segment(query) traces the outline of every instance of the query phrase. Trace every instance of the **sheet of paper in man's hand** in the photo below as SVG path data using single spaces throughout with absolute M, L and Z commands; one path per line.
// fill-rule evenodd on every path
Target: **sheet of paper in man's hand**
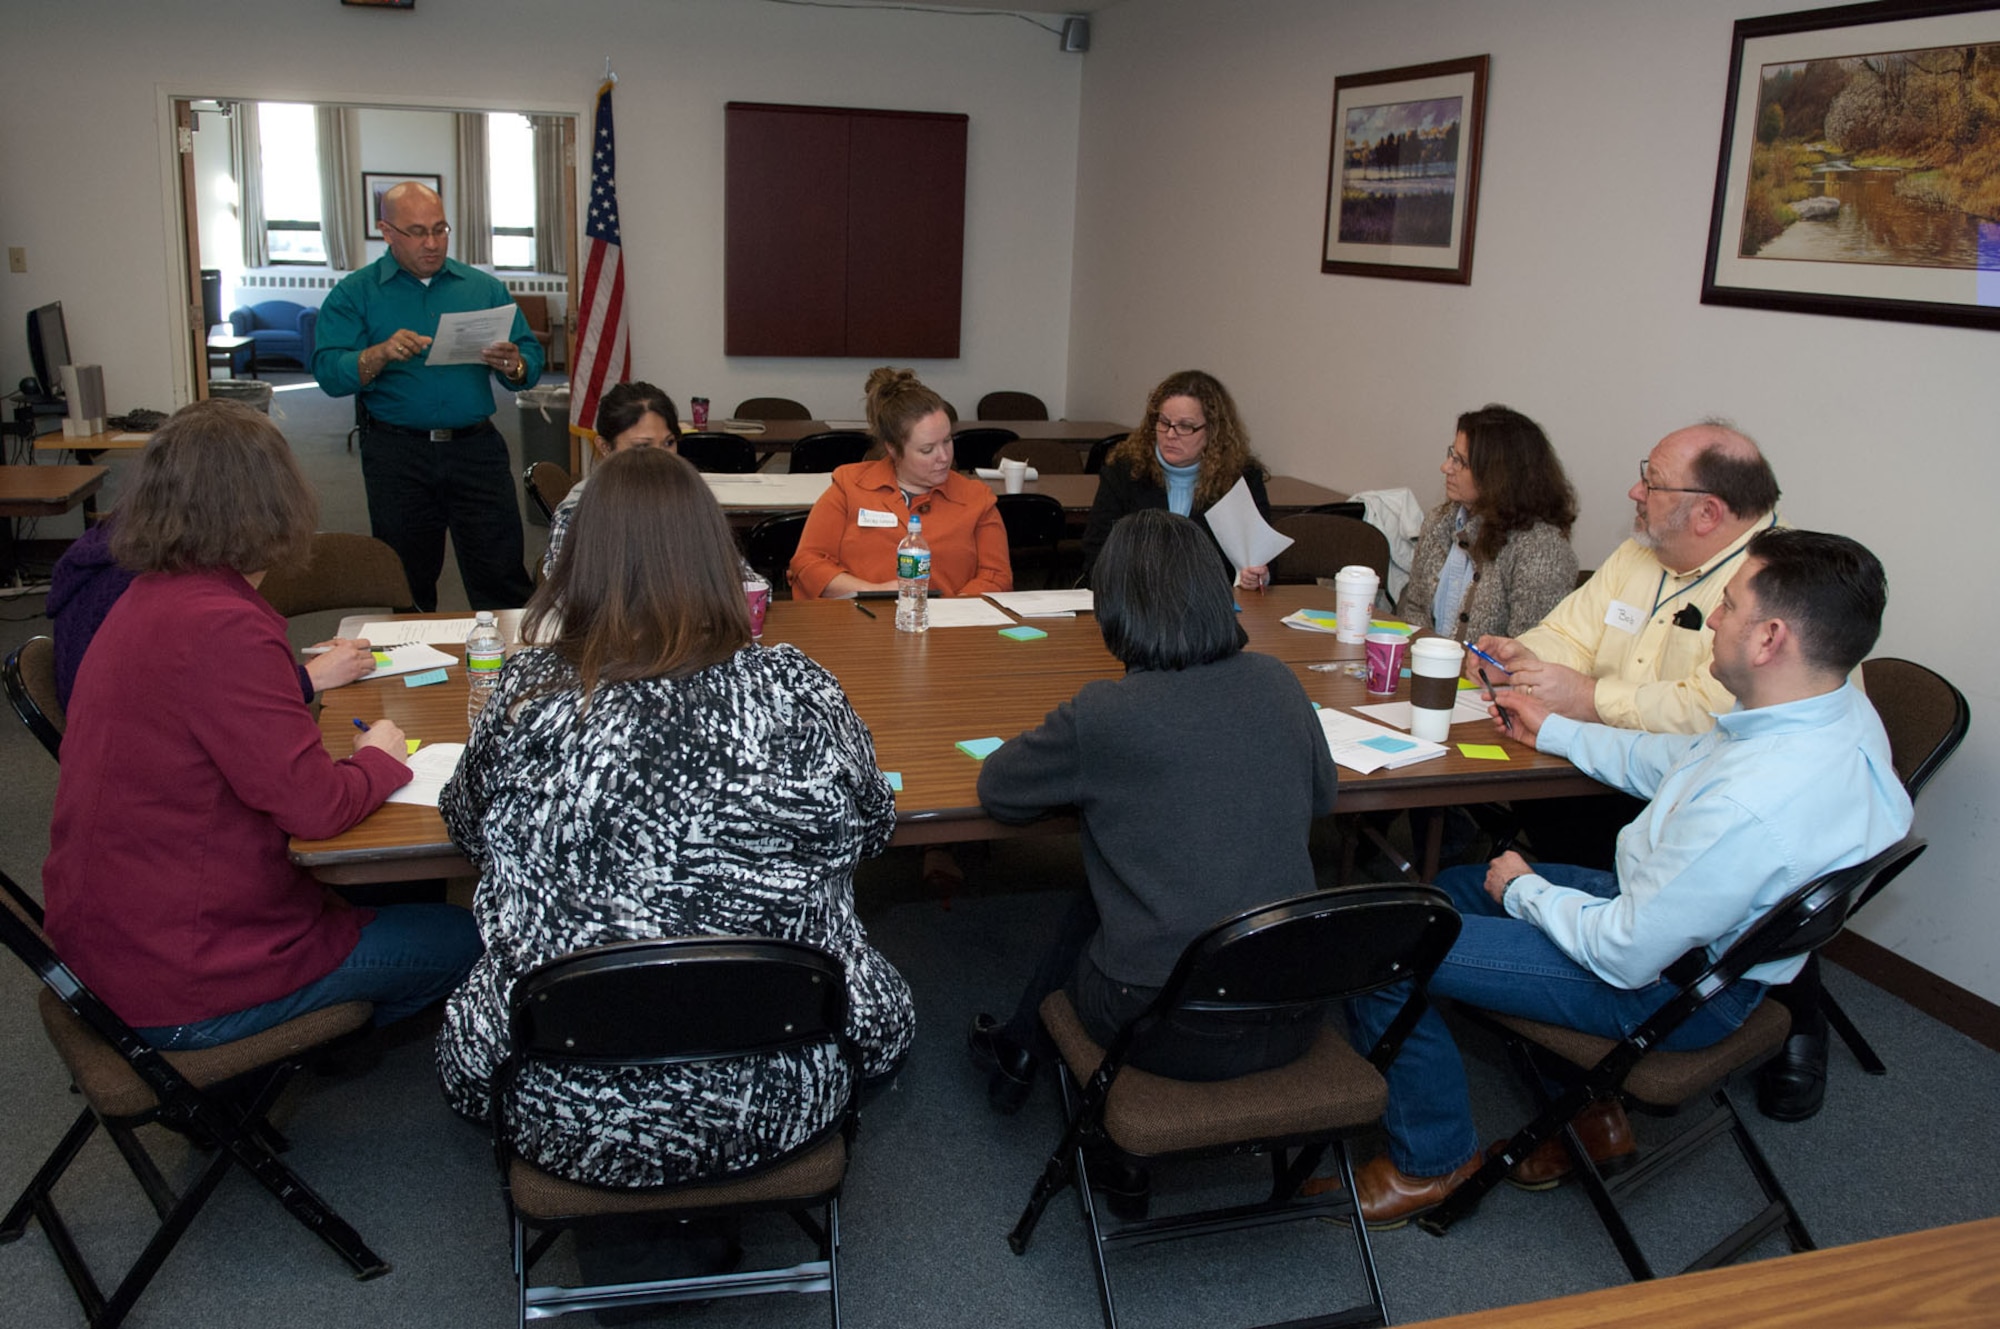
M 1235 485 L 1209 509 L 1205 517 L 1208 527 L 1233 566 L 1239 569 L 1265 565 L 1294 542 L 1290 537 L 1280 534 L 1266 523 L 1257 508 L 1246 481 L 1240 477 Z
M 496 342 L 509 341 L 517 306 L 510 302 L 505 307 L 442 315 L 426 360 L 427 365 L 437 366 L 481 363 L 481 353 L 485 347 Z

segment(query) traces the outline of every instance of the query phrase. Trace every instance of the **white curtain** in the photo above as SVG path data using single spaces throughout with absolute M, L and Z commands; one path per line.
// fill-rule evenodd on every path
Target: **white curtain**
M 360 119 L 356 109 L 320 106 L 315 109 L 322 234 L 330 268 L 346 271 L 360 266 L 365 256 L 367 231 L 360 198 Z
M 269 247 L 262 187 L 261 137 L 259 131 L 258 106 L 253 102 L 236 102 L 230 117 L 230 138 L 237 189 L 237 207 L 243 243 L 243 260 L 247 268 L 259 268 L 269 264 Z
M 565 213 L 563 184 L 566 168 L 563 150 L 565 116 L 530 116 L 533 138 L 535 194 L 535 268 L 540 273 L 561 274 L 566 272 L 568 218 Z
M 457 257 L 465 264 L 490 265 L 492 261 L 492 230 L 489 177 L 487 118 L 484 113 L 456 113 L 454 117 L 456 149 L 456 193 L 452 224 L 457 243 Z

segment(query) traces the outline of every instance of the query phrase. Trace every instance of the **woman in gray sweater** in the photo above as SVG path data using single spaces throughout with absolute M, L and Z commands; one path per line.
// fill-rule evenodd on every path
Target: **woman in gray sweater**
M 1504 406 L 1492 405 L 1461 415 L 1441 469 L 1446 481 L 1446 501 L 1430 511 L 1417 540 L 1411 574 L 1398 604 L 1399 617 L 1416 627 L 1467 642 L 1484 634 L 1515 635 L 1539 622 L 1574 586 L 1578 563 L 1568 538 L 1577 514 L 1576 496 L 1545 434 L 1533 420 Z

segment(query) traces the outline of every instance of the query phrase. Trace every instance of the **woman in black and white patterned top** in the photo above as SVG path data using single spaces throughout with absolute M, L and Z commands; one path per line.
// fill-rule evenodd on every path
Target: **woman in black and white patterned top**
M 893 793 L 877 768 L 871 737 L 830 674 L 793 648 L 753 645 L 732 542 L 719 508 L 695 470 L 669 453 L 644 450 L 614 455 L 593 478 L 567 555 L 528 607 L 526 636 L 556 641 L 513 657 L 440 804 L 450 835 L 482 871 L 474 910 L 488 950 L 451 1000 L 438 1042 L 439 1072 L 451 1106 L 474 1119 L 487 1116 L 492 1072 L 506 1051 L 508 1001 L 515 981 L 538 964 L 572 950 L 619 941 L 677 935 L 756 935 L 800 940 L 823 947 L 846 963 L 851 1025 L 870 1082 L 893 1074 L 913 1038 L 914 1013 L 906 981 L 868 942 L 853 906 L 852 869 L 887 846 L 894 824 Z M 542 1169 L 582 1182 L 633 1187 L 744 1171 L 833 1123 L 850 1087 L 838 1055 L 822 1049 L 647 1071 L 542 1070 L 518 1080 L 510 1115 L 523 1124 L 517 1150 Z

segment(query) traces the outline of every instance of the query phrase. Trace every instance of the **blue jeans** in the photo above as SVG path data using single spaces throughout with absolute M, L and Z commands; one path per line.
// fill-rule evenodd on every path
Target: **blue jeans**
M 1643 1023 L 1679 989 L 1665 979 L 1636 990 L 1617 989 L 1567 956 L 1534 924 L 1511 918 L 1484 890 L 1486 866 L 1454 866 L 1436 878 L 1464 918 L 1461 934 L 1428 986 L 1430 995 L 1619 1039 Z M 1482 1144 L 1472 1119 L 1467 1083 L 1459 1051 L 1435 1008 L 1425 1012 L 1387 1072 L 1389 1103 L 1384 1119 L 1392 1162 L 1408 1176 L 1433 1177 L 1451 1172 L 1478 1154 Z M 1713 1045 L 1742 1025 L 1763 995 L 1764 984 L 1745 979 L 1730 987 L 1678 1028 L 1661 1046 L 1684 1051 Z M 1348 1003 L 1349 1033 L 1354 1047 L 1366 1053 L 1408 996 L 1405 984 Z M 1538 864 L 1535 872 L 1549 881 L 1608 899 L 1619 894 L 1614 873 L 1564 865 Z
M 153 1047 L 175 1051 L 201 1050 L 236 1041 L 316 1010 L 357 999 L 375 1003 L 373 1023 L 378 1027 L 405 1018 L 446 996 L 458 986 L 484 948 L 470 912 L 458 906 L 426 903 L 377 907 L 375 918 L 362 928 L 356 945 L 341 965 L 327 975 L 287 995 L 244 1010 L 178 1026 L 139 1028 L 134 1031 Z

